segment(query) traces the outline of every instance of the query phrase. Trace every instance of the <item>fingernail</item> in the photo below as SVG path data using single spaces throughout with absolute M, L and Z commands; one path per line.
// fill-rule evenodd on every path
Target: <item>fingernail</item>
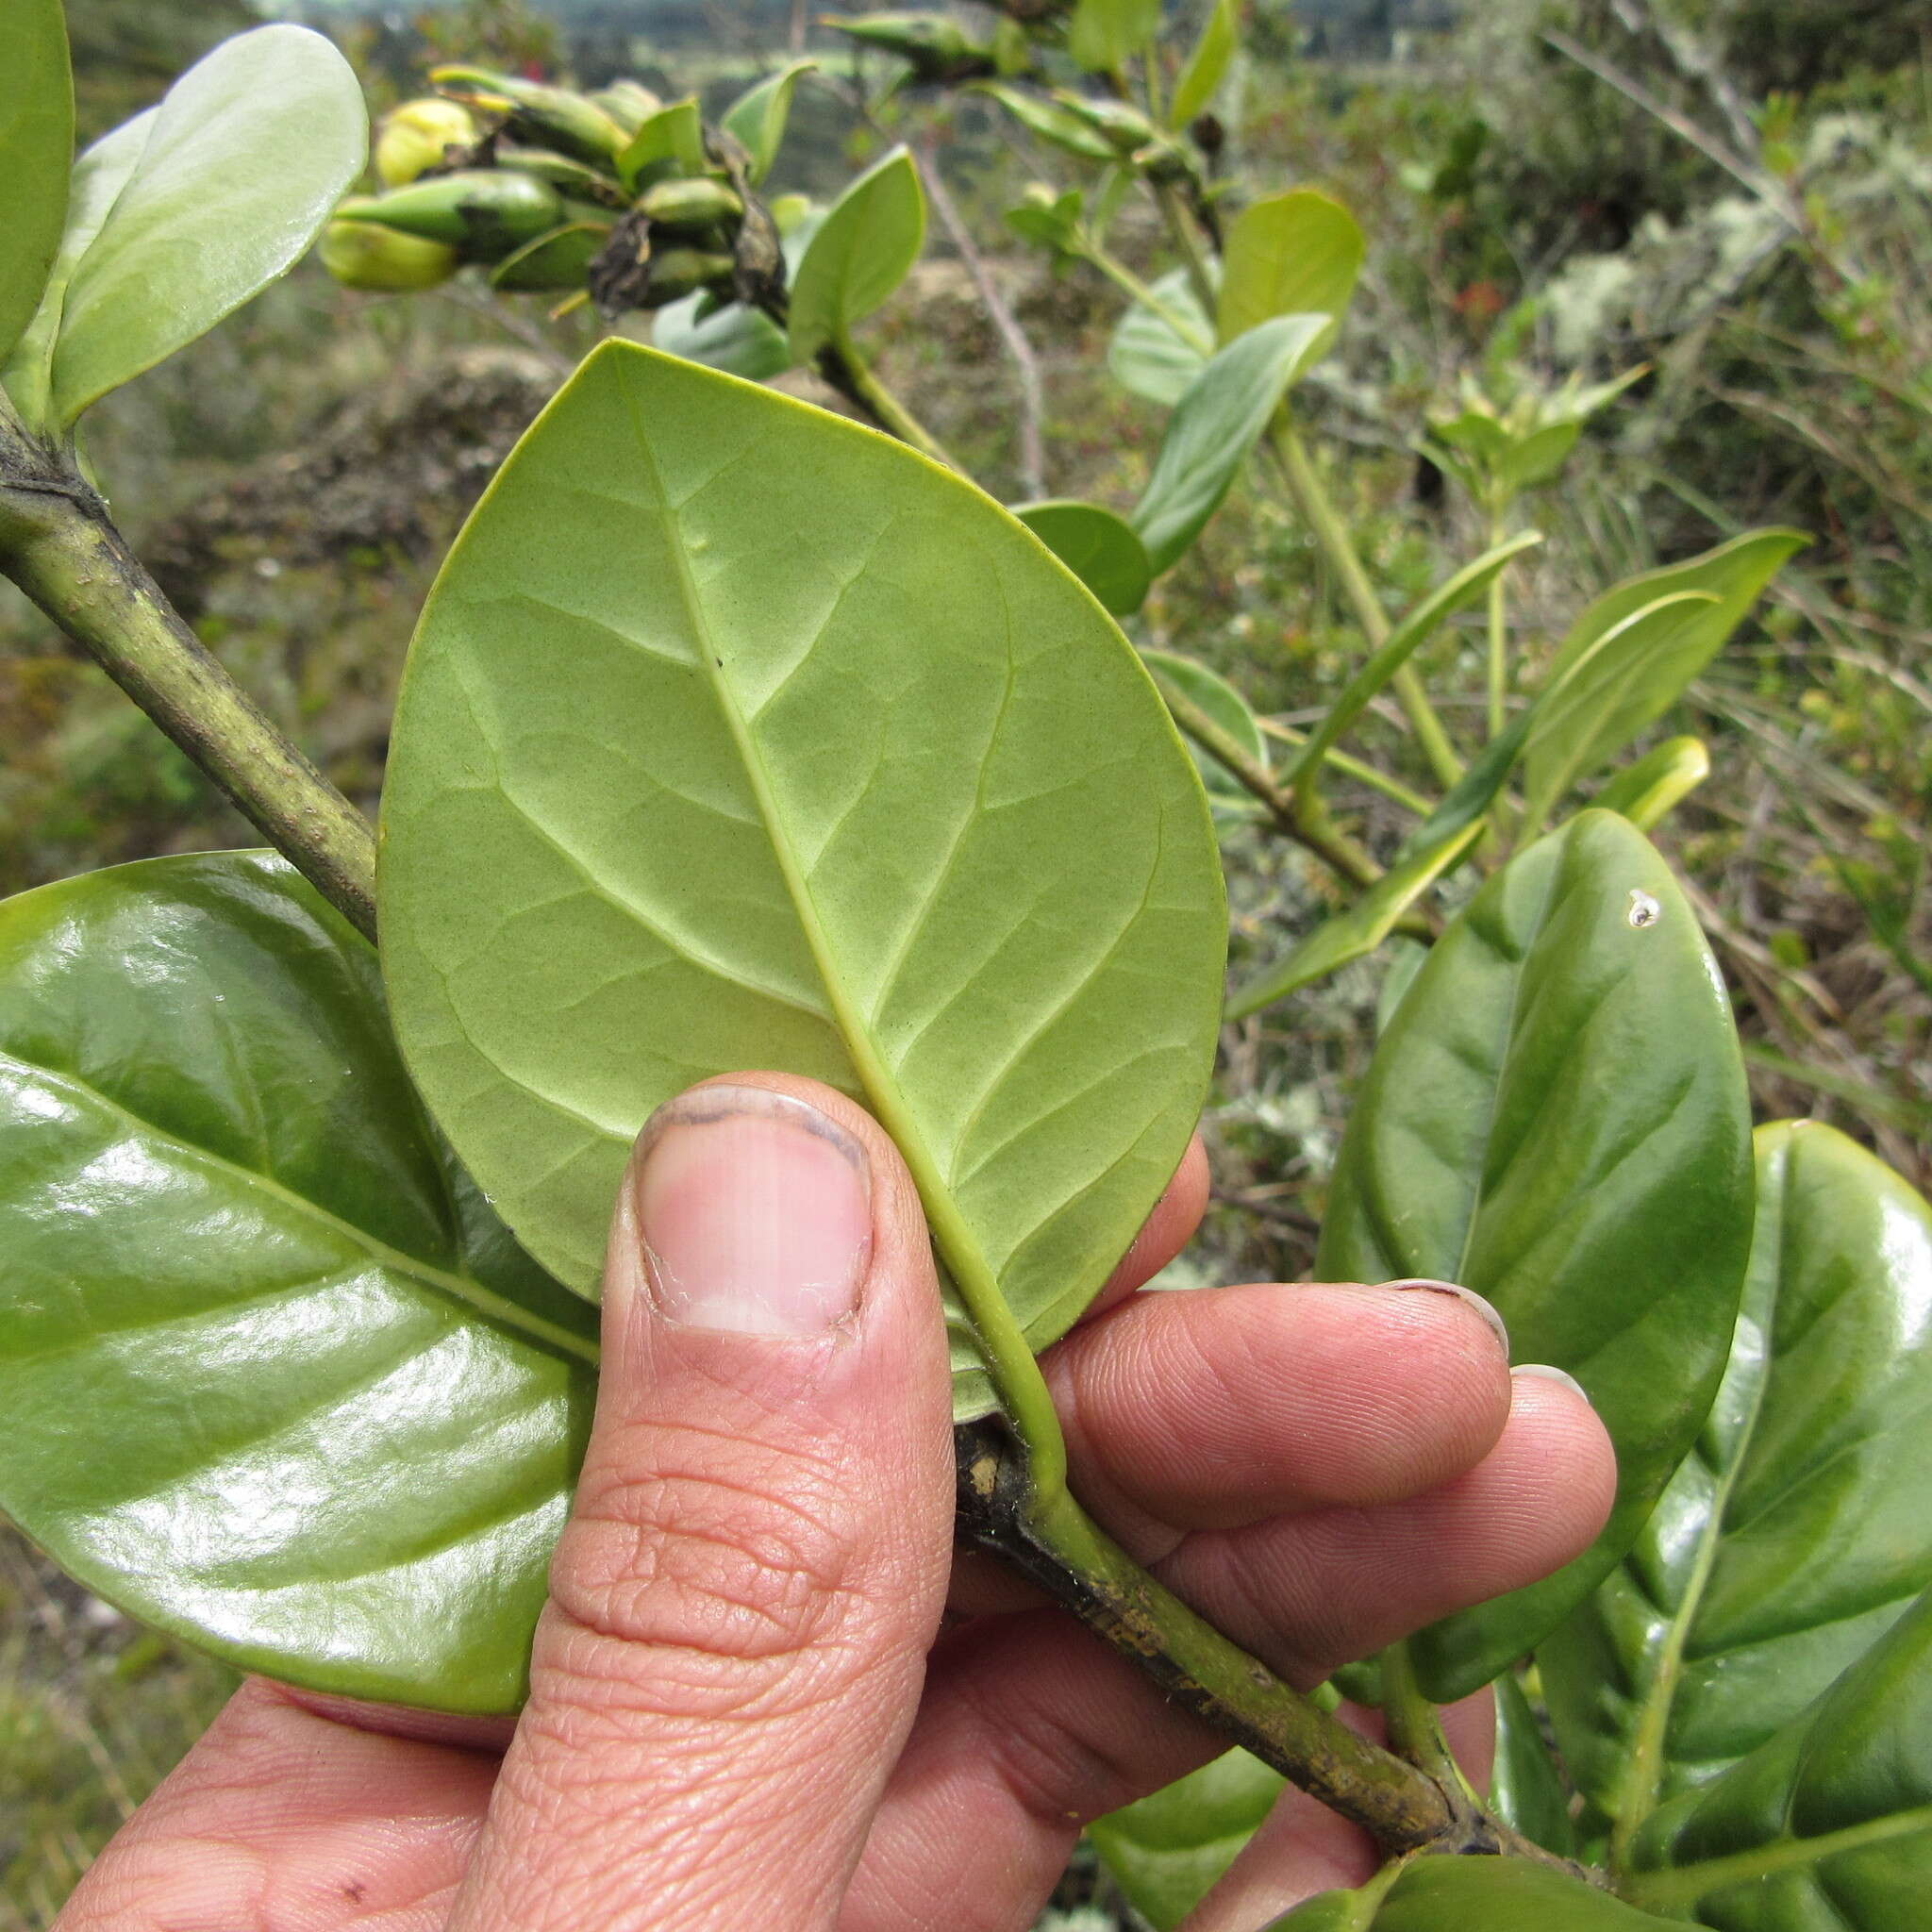
M 708 1086 L 682 1095 L 658 1111 L 641 1137 L 633 1188 L 651 1300 L 663 1317 L 687 1327 L 785 1339 L 823 1335 L 853 1314 L 865 1270 L 871 1239 L 870 1174 L 864 1149 L 855 1138 L 818 1109 L 791 1096 L 747 1086 Z
M 1508 1330 L 1503 1317 L 1488 1300 L 1474 1291 L 1458 1284 L 1428 1278 L 1406 1278 L 1382 1284 L 1392 1289 L 1431 1291 L 1457 1298 L 1474 1309 L 1490 1326 L 1496 1337 L 1507 1361 L 1511 1347 Z
M 1553 1365 L 1541 1364 L 1517 1365 L 1511 1372 L 1513 1376 L 1537 1378 L 1560 1384 L 1572 1390 L 1588 1404 L 1591 1402 L 1588 1391 L 1569 1373 Z

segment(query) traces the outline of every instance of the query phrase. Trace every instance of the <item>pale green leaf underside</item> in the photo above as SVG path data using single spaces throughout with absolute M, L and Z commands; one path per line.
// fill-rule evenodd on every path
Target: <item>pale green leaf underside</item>
M 275 24 L 232 38 L 197 64 L 172 87 L 157 111 L 138 163 L 71 275 L 53 354 L 53 407 L 63 428 L 97 399 L 199 337 L 301 258 L 367 159 L 367 120 L 359 85 L 347 62 L 328 40 L 303 27 Z
M 457 1710 L 511 1711 L 523 1696 L 530 1639 L 588 1428 L 596 1349 L 594 1315 L 524 1257 L 431 1133 L 393 1048 L 372 951 L 279 858 L 242 853 L 143 861 L 41 889 L 0 905 L 0 1505 L 80 1581 L 129 1612 L 238 1664 L 320 1690 Z
M 1520 1359 L 1563 1366 L 1585 1384 L 1618 1449 L 1620 1487 L 1611 1521 L 1592 1550 L 1541 1584 L 1445 1620 L 1414 1640 L 1426 1690 L 1444 1702 L 1478 1688 L 1560 1622 L 1630 1545 L 1703 1421 L 1727 1355 L 1747 1254 L 1752 1215 L 1748 1108 L 1741 1063 L 1726 996 L 1690 910 L 1659 856 L 1625 820 L 1592 810 L 1521 855 L 1487 885 L 1434 947 L 1379 1045 L 1343 1142 L 1316 1263 L 1317 1279 L 1373 1282 L 1414 1276 L 1457 1280 L 1485 1294 L 1506 1316 Z
M 7 184 L 0 201 L 0 364 L 4 362 L 35 312 L 61 238 L 73 155 L 74 101 L 61 0 L 12 0 L 5 28 L 5 58 L 0 60 L 0 182 Z
M 1757 1133 L 1757 1220 L 1750 1272 L 1726 1377 L 1701 1436 L 1625 1562 L 1539 1653 L 1565 1756 L 1580 1786 L 1607 1816 L 1640 1820 L 1655 1802 L 1708 1778 L 1770 1738 L 1875 1641 L 1932 1581 L 1932 1208 L 1882 1162 L 1822 1123 L 1778 1123 Z
M 1218 1022 L 1226 915 L 1201 787 L 1143 669 L 1082 586 L 990 498 L 899 444 L 785 398 L 626 344 L 597 351 L 521 445 L 460 539 L 426 609 L 405 680 L 384 811 L 383 954 L 405 1051 L 434 1112 L 524 1242 L 579 1292 L 595 1293 L 612 1198 L 633 1137 L 655 1106 L 702 1076 L 758 1067 L 810 1074 L 866 1100 L 908 1155 L 950 1270 L 996 1281 L 1036 1348 L 1066 1329 L 1103 1283 L 1177 1164 L 1204 1097 Z M 984 1381 L 969 1374 L 958 1391 L 963 1412 L 992 1406 Z
M 1206 366 L 1208 358 L 1195 343 L 1185 339 L 1160 313 L 1137 302 L 1124 313 L 1114 331 L 1108 349 L 1108 367 L 1117 381 L 1132 392 L 1165 408 L 1179 403 Z M 1213 324 L 1192 291 L 1186 270 L 1173 270 L 1152 284 L 1152 291 L 1204 341 L 1212 340 Z
M 1258 200 L 1241 212 L 1228 232 L 1219 299 L 1218 334 L 1225 344 L 1273 318 L 1291 314 L 1322 313 L 1339 324 L 1350 305 L 1365 257 L 1365 236 L 1350 211 L 1340 202 L 1317 190 L 1298 189 Z

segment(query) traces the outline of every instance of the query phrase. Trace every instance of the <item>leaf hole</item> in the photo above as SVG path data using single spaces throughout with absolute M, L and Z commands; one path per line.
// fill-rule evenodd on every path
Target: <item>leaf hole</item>
M 1627 920 L 1630 926 L 1637 929 L 1642 929 L 1657 924 L 1661 917 L 1661 905 L 1656 897 L 1641 889 L 1632 889 L 1629 894 Z

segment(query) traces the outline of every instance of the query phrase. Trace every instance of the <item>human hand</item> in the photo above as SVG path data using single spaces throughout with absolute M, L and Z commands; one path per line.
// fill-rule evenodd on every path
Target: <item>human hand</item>
M 738 1932 L 749 1920 L 780 1932 L 1019 1932 L 1033 1922 L 1084 1822 L 1183 1775 L 1224 1746 L 1122 1658 L 980 1558 L 953 1564 L 950 1384 L 928 1239 L 915 1190 L 890 1141 L 857 1107 L 809 1081 L 756 1074 L 687 1093 L 648 1127 L 618 1204 L 606 1278 L 604 1374 L 581 1481 L 535 1641 L 529 1702 L 514 1726 L 352 1705 L 254 1680 L 101 1857 L 59 1921 L 60 1932 L 169 1932 L 180 1926 L 401 1932 Z M 1489 1318 L 1453 1292 L 1270 1286 L 1134 1296 L 1190 1238 L 1207 1199 L 1199 1143 L 1091 1317 L 1045 1357 L 1082 1499 L 1120 1541 L 1229 1634 L 1303 1686 L 1448 1612 L 1537 1579 L 1582 1550 L 1603 1522 L 1615 1483 L 1608 1440 L 1583 1398 L 1557 1379 L 1512 1374 Z M 1292 1793 L 1194 1920 L 1191 1932 L 1248 1932 L 1305 1895 L 1368 1876 L 1374 1855 L 1354 1829 Z M 1448 1716 L 1475 1778 L 1487 1777 L 1485 1699 Z

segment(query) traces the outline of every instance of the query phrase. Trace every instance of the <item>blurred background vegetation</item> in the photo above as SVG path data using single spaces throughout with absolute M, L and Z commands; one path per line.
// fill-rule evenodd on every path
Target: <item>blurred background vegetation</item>
M 1795 523 L 1818 540 L 1659 734 L 1692 729 L 1711 741 L 1716 774 L 1659 835 L 1690 883 L 1735 994 L 1762 1111 L 1827 1116 L 1925 1185 L 1932 1154 L 1926 819 L 1932 764 L 1932 16 L 1915 0 L 1250 0 L 1250 43 L 1224 100 L 1230 173 L 1260 188 L 1309 181 L 1342 194 L 1371 233 L 1371 265 L 1341 350 L 1302 394 L 1371 567 L 1393 601 L 1407 602 L 1484 544 L 1473 512 L 1447 499 L 1414 440 L 1466 375 L 1498 389 L 1651 364 L 1535 512 L 1551 540 L 1517 591 L 1517 624 L 1554 638 L 1597 587 L 1759 524 Z M 464 287 L 394 301 L 349 294 L 308 264 L 249 311 L 95 411 L 88 448 L 125 529 L 209 643 L 356 798 L 375 808 L 395 675 L 434 565 L 484 481 L 593 334 Z M 626 72 L 669 93 L 699 87 L 713 108 L 802 44 L 824 56 L 830 82 L 802 94 L 774 191 L 830 192 L 890 134 L 927 143 L 1043 372 L 1050 491 L 1127 507 L 1144 478 L 1160 417 L 1106 377 L 1106 344 L 1120 299 L 1083 268 L 1057 275 L 1005 232 L 998 214 L 1042 168 L 983 104 L 916 102 L 884 130 L 853 106 L 866 57 L 832 45 L 795 0 L 474 0 L 420 15 L 349 0 L 69 0 L 84 140 L 147 104 L 202 50 L 267 11 L 324 27 L 358 61 L 376 108 L 416 92 L 429 61 L 457 57 L 598 85 Z M 118 1618 L 0 1530 L 0 1932 L 46 1925 L 94 1850 L 200 1729 L 231 1686 L 225 1672 Z M 181 757 L 4 585 L 0 590 L 0 892 L 138 855 L 254 842 Z M 1182 1275 L 1293 1277 L 1306 1270 L 1350 1088 L 1369 1051 L 1387 955 L 1230 1031 L 1216 1109 L 1217 1207 Z M 1239 495 L 1148 605 L 1144 639 L 1204 657 L 1287 724 L 1317 715 L 1362 653 L 1286 510 Z M 1022 494 L 1012 365 L 944 228 L 874 339 L 884 372 L 990 490 Z M 1253 968 L 1320 914 L 1323 889 L 1279 846 L 1237 830 L 1228 847 L 1238 960 Z M 1424 668 L 1452 723 L 1481 706 L 1480 639 L 1449 633 Z M 1070 1874 L 1061 1926 L 1123 1924 L 1084 1865 Z M 1124 224 L 1122 252 L 1160 266 L 1157 234 Z M 1176 0 L 1172 29 L 1191 42 L 1198 0 Z M 1359 828 L 1373 844 L 1394 834 L 1365 803 Z

